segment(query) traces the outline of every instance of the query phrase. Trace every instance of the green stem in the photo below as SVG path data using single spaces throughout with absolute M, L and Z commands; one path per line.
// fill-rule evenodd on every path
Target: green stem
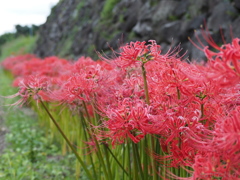
M 163 156 L 164 155 L 163 151 L 161 151 L 160 143 L 159 142 L 159 138 L 158 140 L 159 136 L 159 135 L 156 136 L 155 149 L 156 149 L 155 152 L 160 155 Z M 161 172 L 159 173 L 164 172 L 162 173 L 163 175 L 163 179 L 165 179 L 165 169 L 164 169 L 160 171 L 160 169 L 158 166 L 157 173 Z M 160 176 L 158 176 L 157 179 L 160 179 Z M 163 163 L 164 165 L 165 163 L 165 158 Z M 164 167 L 166 167 L 165 165 Z
M 139 171 L 140 173 L 140 179 L 144 180 L 142 179 L 144 179 L 144 175 L 142 170 L 140 158 L 138 150 L 137 143 L 136 145 L 133 141 L 132 143 L 133 151 L 134 155 L 133 153 L 134 159 L 134 161 L 136 165 L 135 167 L 136 169 L 135 169 L 137 175 Z M 137 171 L 136 171 L 137 168 L 139 170 Z
M 87 129 L 86 127 L 86 129 L 90 137 L 93 139 L 97 149 L 97 152 L 96 153 L 99 160 L 102 165 L 103 171 L 105 175 L 106 179 L 107 179 L 111 180 L 111 176 L 110 175 L 107 171 L 106 165 L 105 165 L 101 151 L 99 144 L 95 136 L 91 131 L 90 133 L 91 129 Z M 85 102 L 83 101 L 84 108 L 86 113 L 88 122 L 91 122 L 91 119 L 86 106 Z M 85 122 L 86 125 L 86 121 L 84 117 L 83 118 Z
M 149 97 L 148 87 L 146 74 L 146 70 L 144 66 L 144 64 L 142 64 L 142 72 L 144 83 L 144 88 L 145 94 L 146 102 L 149 106 L 150 102 Z
M 179 88 L 177 86 L 177 94 L 179 100 L 181 98 L 181 94 Z
M 144 179 L 147 179 L 148 175 L 148 157 L 144 152 L 142 153 L 143 157 L 143 161 L 144 175 Z M 145 136 L 145 138 L 142 144 L 143 146 L 142 147 L 143 152 L 147 146 L 148 148 L 148 140 Z
M 87 126 L 83 115 L 81 111 L 80 112 L 80 119 L 82 126 L 84 130 L 84 135 L 86 142 L 87 140 L 88 139 L 86 129 L 87 131 Z
M 149 106 L 150 104 L 149 94 L 147 81 L 146 70 L 144 66 L 144 62 L 142 65 L 142 72 L 144 83 L 144 87 L 146 102 Z M 156 171 L 155 173 L 154 171 L 158 170 L 156 168 L 156 163 L 154 159 L 152 158 L 151 162 L 152 164 L 153 169 L 153 180 L 157 180 L 158 178 Z M 152 136 L 150 140 L 152 150 L 156 149 L 155 148 L 154 137 Z
M 137 159 L 134 146 L 134 142 L 132 142 L 133 156 L 133 174 L 134 172 L 133 179 L 136 180 L 134 179 L 139 179 L 138 174 L 138 172 Z
M 128 162 L 128 167 L 129 171 L 130 179 L 132 179 L 132 173 L 131 160 L 131 149 L 129 141 L 128 140 L 127 147 L 127 151 L 128 153 L 127 154 L 128 158 L 127 156 Z
M 152 168 L 153 166 L 152 170 L 153 168 L 152 174 L 153 172 L 153 180 L 157 180 L 158 178 L 156 171 L 157 171 L 156 164 L 156 160 L 155 162 L 154 158 L 152 158 Z M 154 150 L 155 150 L 155 145 L 154 138 L 152 135 L 150 141 L 151 145 L 151 149 Z
M 204 116 L 204 104 L 202 102 L 201 107 L 201 118 L 205 117 Z
M 82 101 L 83 103 L 84 108 L 88 121 L 91 122 L 91 119 L 89 114 L 87 108 L 85 101 Z
M 86 133 L 87 127 L 87 126 L 83 115 L 81 111 L 80 110 L 80 114 L 81 122 L 83 127 L 85 140 L 87 141 L 88 140 L 87 135 L 87 131 Z M 94 165 L 92 154 L 90 153 L 89 155 L 90 159 L 93 169 L 93 171 L 95 179 L 97 179 L 97 174 L 95 168 L 95 163 Z
M 104 161 L 101 151 L 100 146 L 99 148 L 99 144 L 96 139 L 94 135 L 93 137 L 97 148 L 97 152 L 96 153 L 100 162 L 101 166 L 102 164 L 103 171 L 105 175 L 105 178 L 108 180 L 112 180 L 110 174 L 108 172 L 105 164 Z
M 105 145 L 112 156 L 117 163 L 121 168 L 126 175 L 129 176 L 128 172 L 126 171 L 122 165 L 115 156 L 112 152 L 110 148 L 106 145 Z
M 106 165 L 109 175 L 110 179 L 114 179 L 113 178 L 111 170 L 111 165 L 109 159 L 109 154 L 106 152 L 108 152 L 107 149 L 108 151 L 107 146 L 108 145 L 104 144 L 104 149 L 106 160 Z
M 67 143 L 75 155 L 79 162 L 82 166 L 84 170 L 89 178 L 89 179 L 94 180 L 92 176 L 86 166 L 83 161 L 79 155 L 76 150 L 71 143 L 62 130 L 54 118 L 48 110 L 42 100 L 40 100 L 40 102 L 47 113 L 52 121 L 55 125 L 60 133 Z

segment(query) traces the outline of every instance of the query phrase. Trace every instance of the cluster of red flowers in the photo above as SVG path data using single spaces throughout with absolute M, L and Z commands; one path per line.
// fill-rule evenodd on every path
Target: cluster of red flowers
M 15 95 L 19 95 L 23 98 L 17 103 L 22 105 L 31 95 L 35 100 L 54 101 L 66 104 L 74 110 L 82 110 L 84 101 L 92 113 L 93 109 L 102 117 L 99 125 L 92 125 L 100 129 L 96 131 L 99 140 L 110 143 L 114 146 L 124 143 L 129 139 L 136 143 L 140 142 L 148 134 L 159 140 L 161 148 L 167 155 L 163 157 L 153 153 L 153 157 L 160 161 L 169 160 L 171 167 L 188 166 L 193 168 L 191 179 L 207 179 L 211 177 L 222 177 L 222 179 L 240 179 L 240 39 L 234 39 L 231 44 L 225 44 L 219 48 L 209 37 L 207 42 L 218 51 L 214 52 L 207 47 L 202 48 L 209 60 L 203 65 L 183 61 L 178 55 L 178 48 L 163 55 L 161 55 L 161 48 L 155 41 L 143 42 L 132 42 L 120 48 L 120 53 L 115 52 L 115 57 L 111 59 L 100 57 L 103 61 L 94 61 L 90 58 L 82 57 L 77 61 L 72 62 L 54 57 L 40 59 L 32 55 L 26 55 L 7 58 L 2 64 L 4 68 L 11 71 L 15 78 L 14 85 L 19 87 L 19 92 Z M 148 89 L 146 94 L 146 84 Z

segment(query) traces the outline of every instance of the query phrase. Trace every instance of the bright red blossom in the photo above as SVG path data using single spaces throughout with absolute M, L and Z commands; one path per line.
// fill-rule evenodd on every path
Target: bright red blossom
M 240 41 L 237 37 L 231 43 L 218 47 L 207 35 L 203 34 L 209 44 L 216 48 L 217 52 L 210 51 L 208 47 L 202 47 L 208 59 L 207 63 L 203 65 L 185 62 L 178 57 L 179 46 L 165 54 L 161 54 L 161 47 L 153 40 L 146 42 L 132 42 L 121 47 L 114 60 L 94 61 L 90 58 L 82 57 L 76 62 L 71 62 L 55 57 L 51 57 L 41 60 L 31 55 L 7 58 L 2 65 L 18 77 L 13 84 L 19 86 L 19 93 L 9 97 L 20 96 L 21 98 L 16 104 L 23 104 L 31 97 L 36 100 L 55 101 L 69 105 L 73 109 L 86 113 L 83 109 L 84 104 L 91 111 L 102 115 L 98 123 L 90 126 L 97 131 L 94 131 L 98 141 L 114 146 L 132 141 L 138 144 L 147 134 L 152 136 L 164 152 L 165 156 L 152 152 L 154 158 L 162 163 L 167 161 L 170 167 L 189 166 L 194 170 L 189 172 L 193 175 L 189 179 L 208 179 L 219 176 L 223 179 L 239 179 L 240 160 L 240 108 Z M 146 100 L 146 89 L 145 84 L 148 88 L 149 103 Z M 95 142 L 90 141 L 89 145 L 94 147 Z

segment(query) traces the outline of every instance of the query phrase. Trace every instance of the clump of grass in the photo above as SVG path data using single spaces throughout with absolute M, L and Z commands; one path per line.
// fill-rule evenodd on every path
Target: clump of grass
M 65 157 L 61 156 L 61 151 L 59 147 L 56 143 L 52 143 L 51 139 L 45 136 L 45 131 L 39 128 L 39 124 L 36 120 L 36 116 L 32 113 L 30 109 L 24 108 L 9 107 L 5 107 L 4 112 L 5 110 L 4 118 L 6 121 L 5 123 L 9 131 L 6 135 L 6 140 L 8 145 L 4 151 L 0 156 L 0 179 L 8 179 L 12 180 L 23 179 L 59 179 L 75 179 L 74 169 L 73 162 L 75 162 L 73 154 L 67 154 Z M 1 95 L 5 95 L 10 93 L 14 93 L 15 89 L 10 86 L 11 78 L 3 73 L 2 69 L 0 69 L 0 73 L 1 77 L 0 80 L 1 86 L 0 91 Z M 2 102 L 1 106 L 7 103 L 12 103 L 7 99 L 1 99 L 6 102 Z
M 64 179 L 76 179 L 74 164 L 75 164 L 75 159 L 73 154 L 67 154 L 64 156 L 61 155 L 61 150 L 58 144 L 53 143 L 52 139 L 46 136 L 46 130 L 40 128 L 37 118 L 31 110 L 27 108 L 19 108 L 7 106 L 3 106 L 12 103 L 17 99 L 0 98 L 0 106 L 3 110 L 4 114 L 0 116 L 5 119 L 5 125 L 9 131 L 6 135 L 7 146 L 4 150 L 2 154 L 0 154 L 0 179 L 17 180 L 23 179 L 26 180 L 54 179 L 59 180 Z M 25 53 L 29 53 L 33 50 L 36 37 L 27 37 L 21 36 L 5 44 L 1 48 L 1 52 L 0 61 L 9 56 Z M 5 96 L 16 93 L 18 91 L 11 86 L 12 80 L 10 73 L 5 72 L 0 66 L 0 95 Z
M 106 0 L 105 4 L 104 5 L 103 9 L 101 13 L 101 17 L 103 20 L 107 20 L 107 19 L 111 18 L 112 14 L 112 11 L 114 7 L 119 1 L 120 0 Z
M 13 40 L 8 42 L 2 46 L 0 50 L 1 50 L 1 55 L 0 60 L 2 60 L 9 56 L 14 55 L 24 54 L 26 53 L 33 52 L 31 51 L 35 48 L 34 47 L 37 37 L 35 36 L 20 36 Z

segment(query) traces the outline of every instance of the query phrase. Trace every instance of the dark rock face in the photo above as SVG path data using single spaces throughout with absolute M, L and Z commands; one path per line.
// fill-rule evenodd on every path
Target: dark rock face
M 214 32 L 218 31 L 220 26 L 223 29 L 229 28 L 231 24 L 233 19 L 238 15 L 237 12 L 237 10 L 228 2 L 220 2 L 214 7 L 213 8 L 211 12 L 210 16 L 208 19 L 208 24 L 207 22 L 208 29 L 213 31 Z
M 35 51 L 38 56 L 44 57 L 54 55 L 75 59 L 84 55 L 97 58 L 96 51 L 108 53 L 110 50 L 109 46 L 116 50 L 122 43 L 133 41 L 146 41 L 152 39 L 156 40 L 162 46 L 163 50 L 166 50 L 181 43 L 183 49 L 183 53 L 188 50 L 187 56 L 199 60 L 204 59 L 204 54 L 195 48 L 188 40 L 189 36 L 194 42 L 198 42 L 194 34 L 195 29 L 197 35 L 201 38 L 200 26 L 207 27 L 209 32 L 220 45 L 221 43 L 221 34 L 227 41 L 231 40 L 231 26 L 234 37 L 240 37 L 240 7 L 239 0 L 170 0 L 80 0 L 61 0 L 53 9 L 45 24 L 43 24 L 40 30 L 39 37 Z
M 240 1 L 238 0 L 234 0 L 234 4 L 237 9 L 240 9 Z

